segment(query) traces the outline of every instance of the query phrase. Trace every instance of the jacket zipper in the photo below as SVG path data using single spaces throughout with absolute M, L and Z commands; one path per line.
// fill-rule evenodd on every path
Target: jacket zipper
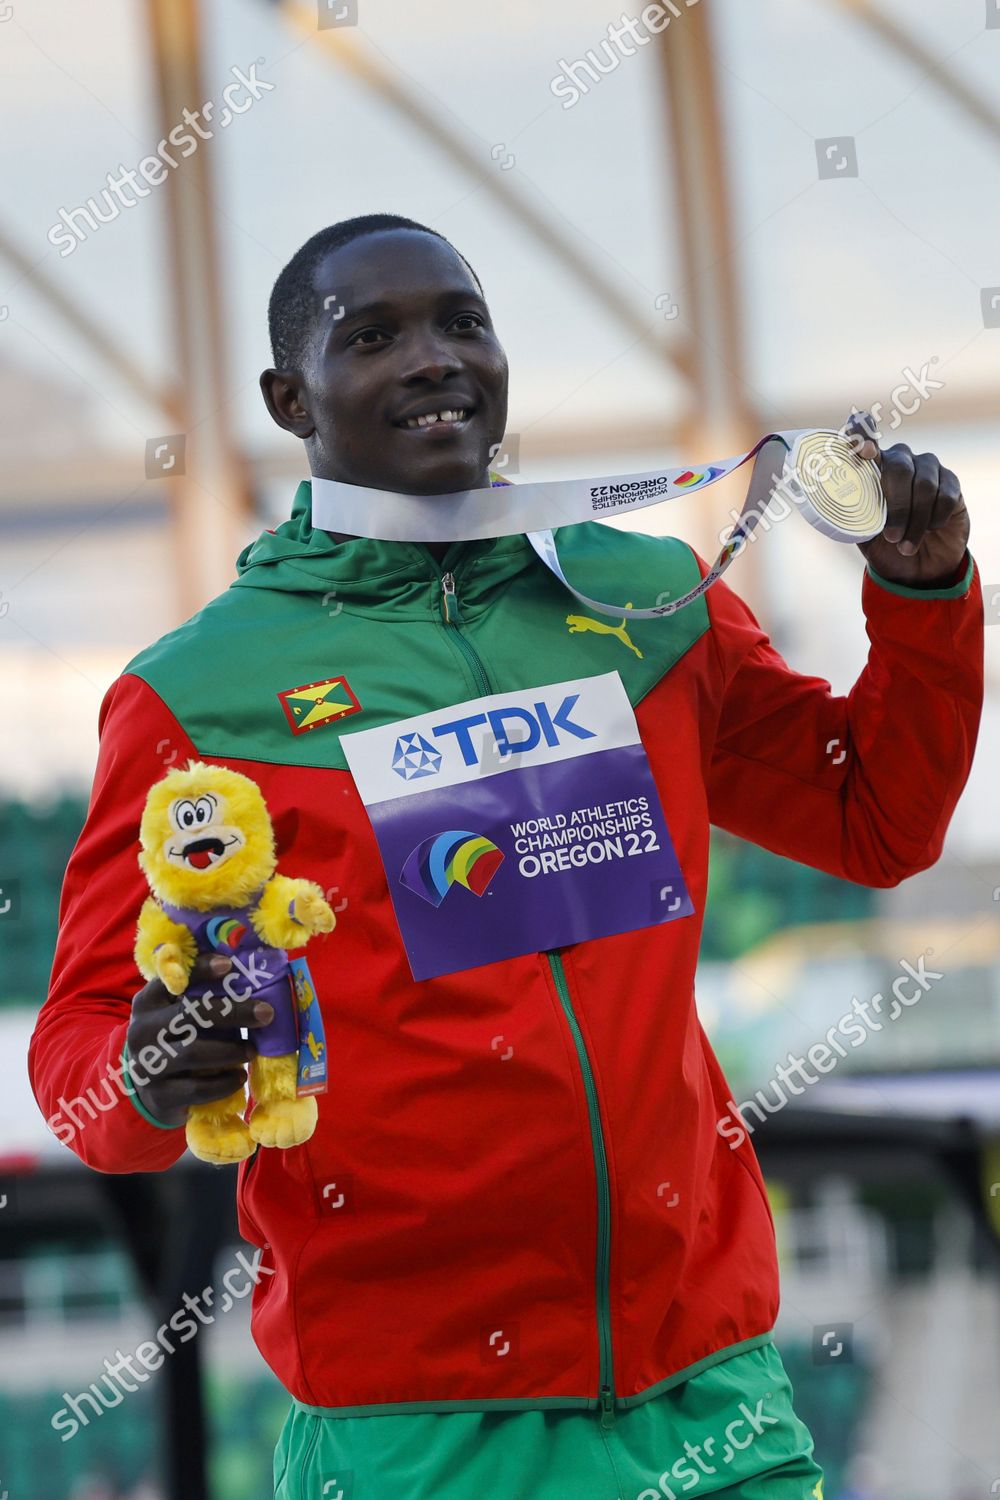
M 441 574 L 442 604 L 442 612 L 445 625 L 459 626 L 463 624 L 456 592 L 454 574 L 449 571 Z M 470 667 L 483 695 L 488 695 L 492 690 L 482 662 L 475 650 L 460 630 L 456 629 L 453 637 Z
M 607 1158 L 593 1073 L 583 1037 L 573 1009 L 561 954 L 550 950 L 546 954 L 557 991 L 573 1037 L 586 1092 L 598 1193 L 597 1263 L 596 1294 L 600 1352 L 600 1386 L 601 1428 L 606 1431 L 614 1427 L 615 1406 L 610 1309 L 610 1192 Z
M 600 1352 L 599 1369 L 601 1429 L 609 1432 L 615 1425 L 615 1406 L 610 1309 L 610 1190 L 606 1153 L 595 1084 L 588 1054 L 572 1005 L 564 967 L 559 953 L 552 951 L 546 954 L 560 1000 L 572 1033 L 587 1098 L 598 1193 L 598 1214 L 596 1296 Z M 460 626 L 462 622 L 453 572 L 441 573 L 442 612 L 445 625 Z M 453 637 L 469 664 L 485 695 L 492 691 L 483 663 L 460 629 L 456 629 Z

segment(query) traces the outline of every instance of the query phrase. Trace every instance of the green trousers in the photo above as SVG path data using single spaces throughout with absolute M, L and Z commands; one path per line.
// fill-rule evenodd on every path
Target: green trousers
M 822 1500 L 822 1474 L 812 1457 L 812 1439 L 792 1408 L 791 1389 L 778 1353 L 770 1343 L 729 1358 L 635 1408 L 618 1413 L 610 1430 L 603 1431 L 598 1412 L 548 1410 L 414 1413 L 335 1417 L 295 1401 L 283 1427 L 274 1457 L 275 1500 L 480 1500 L 492 1494 L 507 1500 L 673 1500 L 682 1495 L 730 1500 Z

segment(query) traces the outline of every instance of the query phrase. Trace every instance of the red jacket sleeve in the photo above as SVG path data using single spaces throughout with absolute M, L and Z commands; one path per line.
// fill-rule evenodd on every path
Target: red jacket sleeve
M 866 666 L 847 696 L 834 696 L 827 681 L 793 672 L 771 644 L 747 606 L 721 581 L 707 595 L 724 681 L 723 700 L 707 780 L 711 822 L 783 856 L 867 886 L 889 887 L 933 864 L 940 856 L 947 828 L 970 770 L 979 727 L 983 695 L 983 601 L 978 568 L 968 553 L 963 578 L 948 588 L 921 592 L 884 581 L 866 567 L 861 593 L 870 647 Z
M 51 1130 L 89 1166 L 105 1172 L 157 1171 L 170 1167 L 186 1149 L 184 1129 L 155 1126 L 143 1117 L 121 1085 L 120 1061 L 133 996 L 143 983 L 133 957 L 136 923 L 148 888 L 137 861 L 140 817 L 148 790 L 171 767 L 198 753 L 160 698 L 140 679 L 126 673 L 113 684 L 103 700 L 99 720 L 100 747 L 87 818 L 67 868 L 61 893 L 58 935 L 48 997 L 37 1020 L 29 1049 L 28 1068 L 33 1092 Z

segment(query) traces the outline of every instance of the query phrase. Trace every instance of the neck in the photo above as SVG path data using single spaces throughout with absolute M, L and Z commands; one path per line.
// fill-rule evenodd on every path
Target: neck
M 443 562 L 444 557 L 451 543 L 447 542 L 430 542 L 424 544 L 429 552 L 439 565 Z M 327 535 L 337 542 L 344 542 L 361 539 L 351 534 L 328 531 Z M 488 467 L 477 485 L 471 488 L 491 488 L 492 482 Z M 337 480 L 343 484 L 351 481 L 338 480 L 338 476 L 332 474 L 315 476 Z

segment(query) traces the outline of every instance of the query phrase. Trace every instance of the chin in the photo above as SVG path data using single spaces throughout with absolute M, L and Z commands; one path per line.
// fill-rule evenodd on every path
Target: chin
M 482 487 L 488 461 L 477 454 L 465 457 L 442 455 L 427 455 L 428 462 L 410 465 L 404 474 L 400 476 L 400 484 L 391 486 L 405 492 L 429 495 L 451 493 Z

